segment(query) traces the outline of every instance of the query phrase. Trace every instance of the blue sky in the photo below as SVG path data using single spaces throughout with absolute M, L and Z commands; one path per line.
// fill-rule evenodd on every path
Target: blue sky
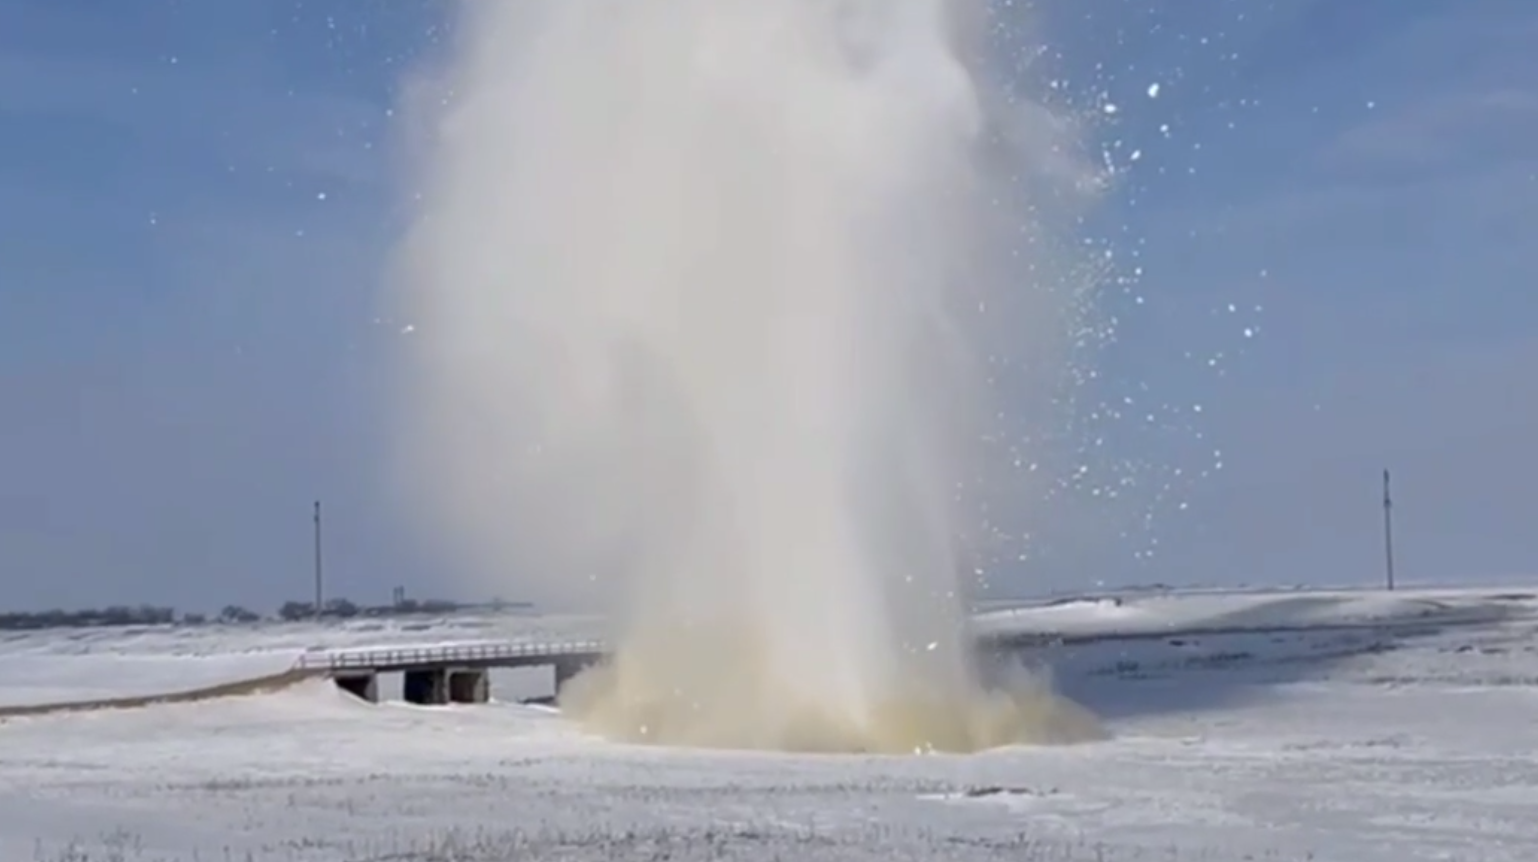
M 1101 359 L 1095 398 L 1158 414 L 1085 426 L 1106 441 L 1092 466 L 1135 480 L 1118 501 L 1071 495 L 1040 515 L 1035 561 L 995 581 L 1005 591 L 1130 583 L 1367 583 L 1381 576 L 1380 470 L 1394 468 L 1402 576 L 1450 581 L 1538 574 L 1538 377 L 1538 59 L 1538 5 L 1520 0 L 1083 0 L 1037 3 L 1048 54 L 1025 74 L 1066 79 L 1080 107 L 1109 98 L 1119 109 L 1095 125 L 1095 144 L 1128 170 L 1086 228 L 1141 278 L 1106 295 L 1121 338 Z M 309 590 L 310 501 L 326 500 L 329 580 L 336 592 L 383 601 L 396 583 L 417 594 L 457 592 L 390 499 L 379 449 L 394 323 L 380 320 L 375 299 L 399 213 L 390 107 L 400 75 L 417 52 L 433 49 L 446 6 L 428 2 L 0 0 L 0 606 L 31 607 L 149 601 L 206 609 L 232 600 L 268 607 Z

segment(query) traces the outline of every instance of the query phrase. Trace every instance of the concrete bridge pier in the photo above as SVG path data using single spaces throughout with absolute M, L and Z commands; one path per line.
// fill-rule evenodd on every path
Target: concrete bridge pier
M 378 688 L 378 674 L 371 671 L 337 674 L 333 679 L 336 687 L 370 703 L 377 703 L 379 699 Z
M 489 702 L 489 672 L 485 669 L 456 669 L 448 672 L 448 696 L 451 703 L 481 704 Z
M 408 703 L 423 705 L 442 705 L 448 703 L 448 670 L 440 668 L 406 670 L 403 675 L 403 699 Z
M 559 698 L 561 690 L 570 680 L 592 665 L 597 663 L 595 658 L 590 656 L 572 656 L 556 658 L 554 662 L 555 696 Z
M 489 680 L 488 671 L 482 668 L 430 668 L 405 671 L 403 685 L 403 697 L 406 702 L 421 705 L 444 705 L 452 703 L 486 703 L 489 699 Z

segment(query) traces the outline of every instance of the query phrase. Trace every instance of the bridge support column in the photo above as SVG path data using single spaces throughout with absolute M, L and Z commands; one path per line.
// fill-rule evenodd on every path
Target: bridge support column
M 489 702 L 489 674 L 487 669 L 470 669 L 455 669 L 449 672 L 447 684 L 449 701 L 453 703 L 479 704 Z
M 559 698 L 562 688 L 573 678 L 597 662 L 595 658 L 588 656 L 557 657 L 554 662 L 555 690 L 555 697 Z
M 333 677 L 333 681 L 339 689 L 370 703 L 377 703 L 379 699 L 378 690 L 378 675 L 373 672 L 353 672 L 338 674 Z
M 443 705 L 449 703 L 449 670 L 441 668 L 431 668 L 405 671 L 403 683 L 403 698 L 406 702 L 421 705 Z

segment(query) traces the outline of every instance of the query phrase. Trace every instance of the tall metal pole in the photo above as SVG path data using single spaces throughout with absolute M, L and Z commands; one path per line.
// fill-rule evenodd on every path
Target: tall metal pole
M 1393 591 L 1395 587 L 1394 555 L 1392 525 L 1392 500 L 1390 490 L 1390 472 L 1385 468 L 1383 475 L 1384 536 L 1385 540 L 1386 580 L 1388 590 Z
M 314 504 L 314 612 L 317 620 L 321 617 L 323 606 L 322 532 L 321 502 L 317 500 Z

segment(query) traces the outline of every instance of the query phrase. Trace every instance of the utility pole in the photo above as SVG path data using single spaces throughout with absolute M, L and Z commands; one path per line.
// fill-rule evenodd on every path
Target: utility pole
M 314 611 L 317 621 L 321 618 L 323 606 L 322 532 L 321 502 L 317 500 L 314 505 Z
M 1390 490 L 1390 471 L 1385 469 L 1383 475 L 1383 498 L 1386 577 L 1387 589 L 1392 592 L 1395 588 L 1394 552 L 1393 545 L 1392 520 L 1392 500 Z

